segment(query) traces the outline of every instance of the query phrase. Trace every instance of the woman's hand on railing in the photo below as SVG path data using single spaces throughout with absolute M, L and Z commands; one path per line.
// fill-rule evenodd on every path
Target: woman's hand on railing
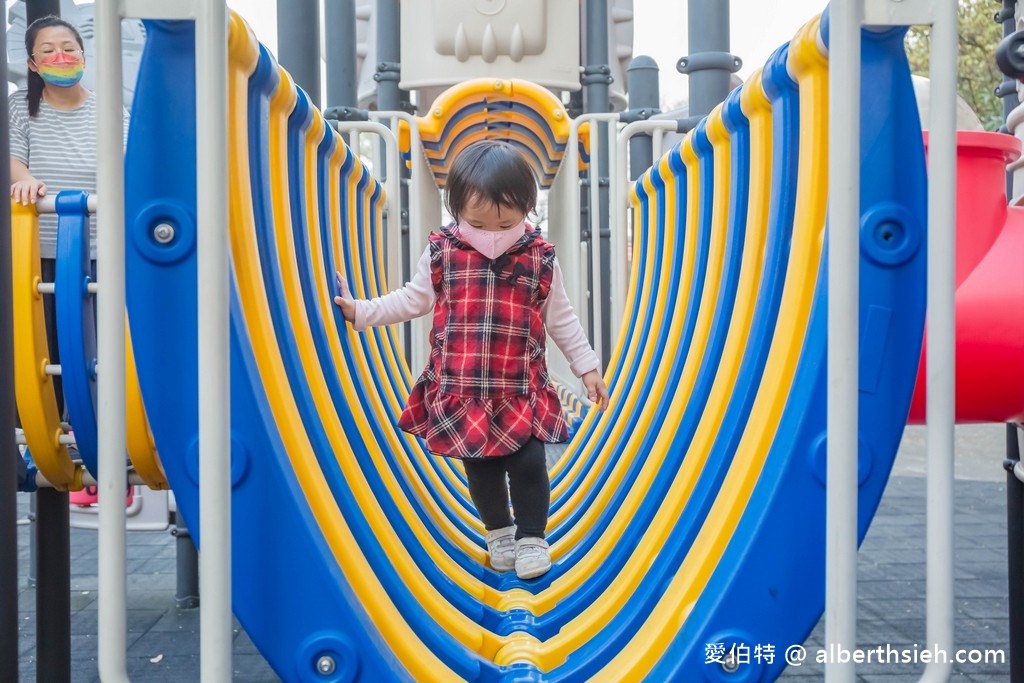
M 31 176 L 30 178 L 14 182 L 11 186 L 11 196 L 12 202 L 20 203 L 25 206 L 30 203 L 35 204 L 38 199 L 46 195 L 47 191 L 47 185 Z

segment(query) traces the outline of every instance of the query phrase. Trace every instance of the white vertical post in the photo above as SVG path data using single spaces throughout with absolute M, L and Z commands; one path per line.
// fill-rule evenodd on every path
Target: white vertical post
M 561 165 L 551 189 L 558 199 L 559 213 L 556 220 L 549 220 L 549 235 L 557 247 L 561 248 L 562 254 L 559 258 L 565 278 L 565 285 L 568 296 L 576 308 L 582 324 L 585 330 L 589 322 L 589 304 L 583 297 L 586 290 L 583 268 L 586 261 L 582 259 L 580 212 L 581 196 L 579 174 L 580 157 L 579 152 L 579 118 L 572 122 Z M 579 226 L 575 230 L 570 226 Z
M 360 133 L 370 133 L 379 137 L 379 142 L 373 145 L 373 173 L 377 178 L 386 173 L 384 182 L 388 217 L 386 257 L 386 274 L 388 290 L 393 291 L 404 284 L 402 275 L 401 212 L 401 180 L 400 169 L 401 159 L 398 144 L 398 112 L 374 112 L 372 121 L 333 122 L 335 129 L 341 133 L 348 131 L 351 140 L 358 141 Z M 360 150 L 350 144 L 350 148 L 357 156 Z M 386 119 L 393 127 L 379 122 Z M 384 150 L 382 155 L 380 142 L 384 142 Z
M 600 209 L 600 126 L 601 118 L 593 117 L 590 122 L 589 136 L 590 152 L 590 161 L 588 167 L 589 191 L 588 197 L 589 203 L 588 221 L 591 238 L 591 247 L 586 262 L 591 276 L 591 316 L 593 327 L 593 335 L 592 344 L 601 356 L 601 350 L 603 307 L 603 287 L 601 265 L 601 240 L 599 215 Z
M 197 237 L 199 417 L 200 535 L 201 544 L 200 587 L 202 598 L 200 625 L 201 680 L 205 683 L 218 683 L 232 679 L 231 536 L 229 278 L 229 225 L 227 199 L 228 172 L 227 163 L 227 12 L 222 0 L 203 0 L 196 9 Z
M 610 180 L 612 189 L 611 214 L 612 273 L 614 286 L 611 310 L 612 333 L 618 332 L 625 314 L 624 309 L 631 265 L 627 257 L 630 247 L 628 236 L 631 219 L 629 199 L 633 183 L 629 177 L 629 141 L 637 134 L 653 133 L 654 165 L 659 164 L 664 131 L 675 131 L 677 123 L 673 120 L 646 119 L 629 123 L 618 132 L 616 147 L 616 163 Z M 635 231 L 640 226 L 634 226 Z
M 856 648 L 857 574 L 858 445 L 859 259 L 860 185 L 860 50 L 861 0 L 838 0 L 830 4 L 829 87 L 829 179 L 827 422 L 826 587 L 825 641 L 831 652 L 834 647 Z M 828 661 L 825 667 L 825 678 L 828 683 L 854 683 L 855 665 Z
M 385 157 L 382 163 L 387 175 L 385 180 L 388 234 L 387 239 L 387 274 L 389 291 L 394 291 L 404 286 L 403 269 L 401 199 L 401 158 L 397 140 L 398 134 L 398 119 L 393 116 L 388 118 L 389 125 L 381 124 L 383 129 L 378 133 L 385 143 Z M 404 326 L 401 326 L 400 339 L 404 340 Z
M 97 119 L 97 191 L 104 199 L 97 212 L 97 280 L 103 284 L 103 291 L 97 302 L 98 365 L 103 369 L 98 388 L 99 477 L 99 573 L 98 582 L 100 601 L 98 610 L 99 654 L 99 672 L 102 680 L 110 682 L 127 681 L 126 662 L 126 590 L 125 485 L 126 423 L 125 370 L 125 314 L 123 127 L 121 42 L 121 17 L 117 0 L 100 0 L 96 3 Z
M 954 638 L 953 560 L 953 504 L 955 396 L 955 315 L 956 103 L 958 21 L 956 0 L 935 0 L 930 59 L 931 96 L 930 101 L 928 166 L 927 329 L 926 411 L 927 433 L 926 535 L 927 543 L 926 633 L 929 646 L 946 651 L 947 659 L 927 663 L 922 681 L 947 681 L 951 673 Z

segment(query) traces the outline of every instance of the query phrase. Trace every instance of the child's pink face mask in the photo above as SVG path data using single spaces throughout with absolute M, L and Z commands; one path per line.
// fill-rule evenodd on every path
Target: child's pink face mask
M 460 238 L 474 249 L 489 259 L 495 259 L 503 254 L 517 242 L 525 233 L 526 225 L 525 220 L 517 225 L 506 230 L 493 231 L 477 228 L 461 220 L 458 225 L 458 233 Z
M 68 87 L 77 84 L 81 79 L 84 73 L 84 61 L 81 55 L 71 55 L 60 50 L 50 55 L 46 55 L 34 60 L 38 73 L 46 82 L 59 87 Z

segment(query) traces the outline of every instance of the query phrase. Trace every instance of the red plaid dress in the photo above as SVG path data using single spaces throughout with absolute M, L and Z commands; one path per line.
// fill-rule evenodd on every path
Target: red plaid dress
M 415 385 L 398 423 L 401 429 L 424 438 L 430 452 L 458 458 L 474 458 L 507 455 L 519 449 L 532 436 L 551 444 L 567 440 L 568 434 L 559 399 L 549 380 L 546 363 L 546 336 L 541 307 L 548 294 L 553 274 L 554 247 L 543 240 L 539 231 L 529 226 L 525 235 L 501 257 L 492 261 L 456 238 L 451 225 L 430 236 L 431 276 L 436 296 L 429 363 Z

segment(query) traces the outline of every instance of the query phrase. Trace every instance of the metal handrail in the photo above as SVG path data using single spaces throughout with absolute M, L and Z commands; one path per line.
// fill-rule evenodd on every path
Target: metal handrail
M 391 291 L 403 285 L 401 235 L 400 157 L 396 133 L 388 126 L 376 121 L 339 121 L 331 120 L 330 125 L 341 134 L 349 134 L 349 146 L 357 155 L 359 151 L 359 138 L 362 133 L 370 133 L 378 136 L 385 142 L 385 166 L 387 170 L 385 183 L 386 199 L 386 214 L 388 222 L 388 233 L 386 259 L 386 264 L 388 287 Z M 379 167 L 373 170 L 379 176 Z
M 126 682 L 126 551 L 123 467 L 126 448 L 126 413 L 125 278 L 122 73 L 120 25 L 123 17 L 171 20 L 195 20 L 197 72 L 196 76 L 197 156 L 198 287 L 203 293 L 198 302 L 199 366 L 200 531 L 205 543 L 200 578 L 202 594 L 200 643 L 201 679 L 205 682 L 230 680 L 232 674 L 231 543 L 229 300 L 227 177 L 227 9 L 221 0 L 168 3 L 161 0 L 96 0 L 97 87 L 97 193 L 106 199 L 98 209 L 98 279 L 104 282 L 104 296 L 98 300 L 98 361 L 111 369 L 98 388 L 99 469 L 107 474 L 99 480 L 99 587 L 99 673 L 104 681 Z
M 928 205 L 927 333 L 929 346 L 926 411 L 928 452 L 927 505 L 927 640 L 936 648 L 951 652 L 954 641 L 952 495 L 954 448 L 955 310 L 956 90 L 957 8 L 955 0 L 856 0 L 830 5 L 830 154 L 828 368 L 827 502 L 826 547 L 826 644 L 856 647 L 857 456 L 859 243 L 860 43 L 861 26 L 932 24 Z M 828 661 L 825 670 L 827 682 L 855 681 L 854 664 Z M 951 672 L 950 661 L 927 663 L 921 681 L 947 681 Z
M 608 123 L 610 130 L 616 130 L 619 119 L 619 113 L 593 113 L 577 116 L 571 123 L 563 164 L 568 160 L 567 170 L 579 172 L 579 129 L 582 123 L 590 123 L 589 130 L 590 158 L 589 165 L 591 182 L 589 197 L 588 226 L 580 225 L 579 237 L 581 264 L 586 264 L 593 275 L 589 298 L 590 318 L 594 332 L 594 345 L 600 356 L 601 343 L 603 286 L 600 275 L 601 257 L 600 231 L 598 217 L 600 209 L 599 178 L 596 171 L 600 166 L 600 126 L 595 124 Z M 609 132 L 609 197 L 614 198 L 616 194 L 614 184 L 618 181 L 615 174 L 617 145 L 615 136 Z M 579 216 L 581 206 L 579 182 L 571 183 L 573 190 L 569 198 Z M 578 274 L 580 291 L 587 291 L 586 273 L 582 267 Z M 582 237 L 584 227 L 590 230 L 592 247 L 588 248 Z
M 610 216 L 612 267 L 611 327 L 613 333 L 622 325 L 630 269 L 627 264 L 628 242 L 628 229 L 632 215 L 629 209 L 629 192 L 634 183 L 629 178 L 629 142 L 634 136 L 642 134 L 652 134 L 652 145 L 655 152 L 655 162 L 660 158 L 664 134 L 668 132 L 676 132 L 678 125 L 676 121 L 661 119 L 646 119 L 632 122 L 623 127 L 617 134 L 617 168 L 613 169 L 614 179 L 611 184 L 615 190 L 610 208 Z

